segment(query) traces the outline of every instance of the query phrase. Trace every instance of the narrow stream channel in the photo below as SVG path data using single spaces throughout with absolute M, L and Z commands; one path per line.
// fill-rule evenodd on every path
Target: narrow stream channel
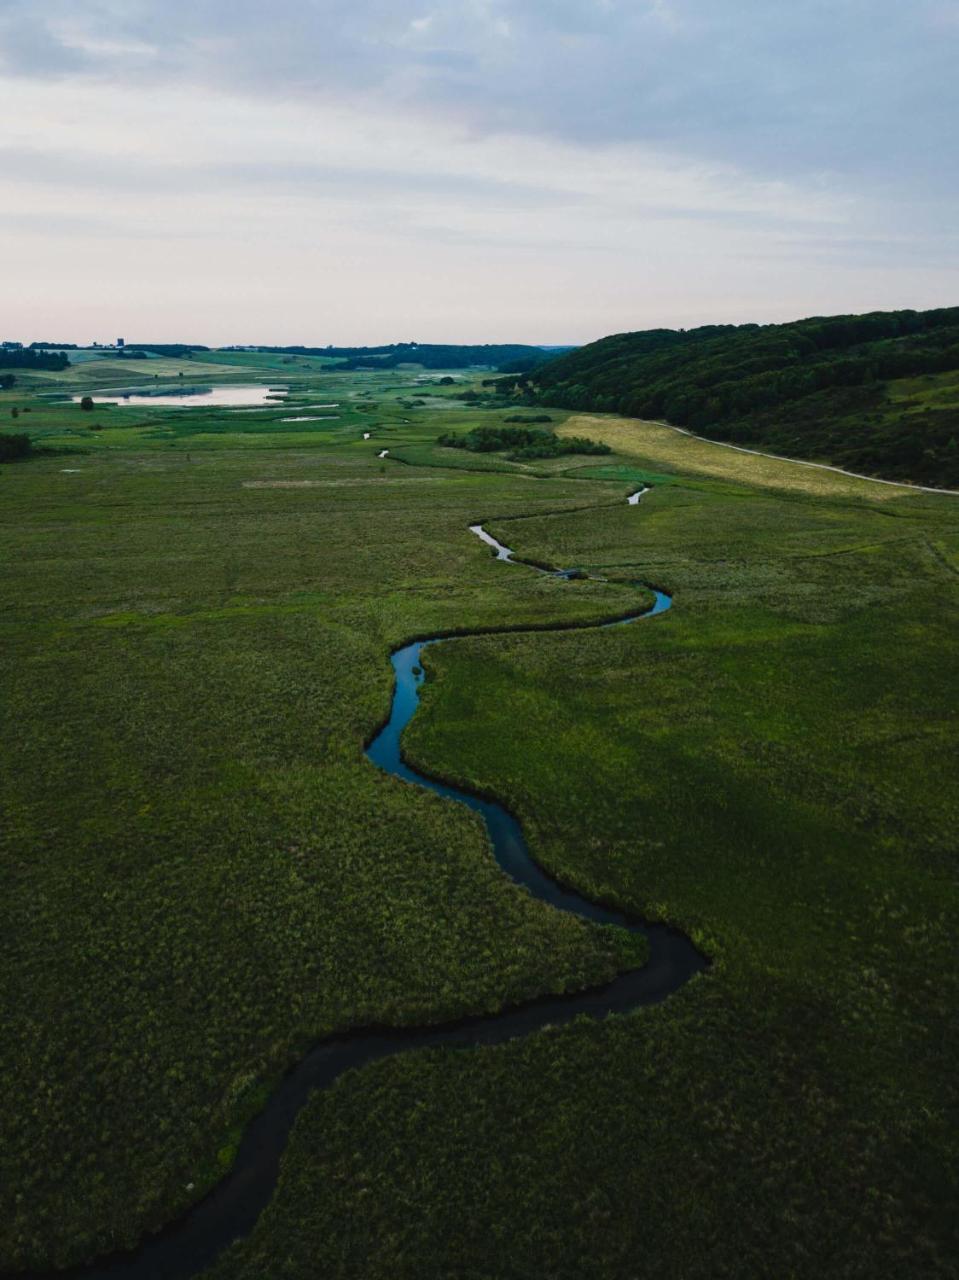
M 248 1125 L 231 1171 L 205 1198 L 157 1234 L 146 1238 L 135 1251 L 107 1256 L 87 1266 L 42 1274 L 48 1278 L 130 1277 L 139 1280 L 185 1280 L 207 1268 L 228 1245 L 249 1234 L 276 1189 L 281 1159 L 297 1114 L 315 1089 L 329 1087 L 343 1072 L 390 1055 L 428 1046 L 468 1047 L 499 1044 L 549 1026 L 562 1025 L 581 1015 L 600 1018 L 660 1002 L 708 965 L 686 934 L 665 925 L 648 923 L 592 901 L 552 879 L 532 858 L 519 824 L 504 806 L 435 780 L 409 766 L 402 757 L 401 735 L 417 710 L 424 675 L 420 661 L 424 649 L 447 638 L 437 637 L 411 642 L 391 654 L 395 687 L 389 719 L 368 745 L 365 753 L 372 763 L 399 778 L 453 800 L 477 812 L 484 821 L 495 858 L 504 872 L 542 901 L 587 920 L 620 927 L 647 937 L 651 954 L 644 968 L 620 975 L 602 987 L 560 996 L 541 997 L 495 1014 L 431 1027 L 404 1029 L 371 1027 L 322 1041 L 282 1078 L 263 1111 Z M 490 547 L 499 560 L 566 578 L 570 571 L 528 566 L 478 524 L 470 530 Z M 656 590 L 652 606 L 602 627 L 625 625 L 662 614 L 671 607 L 671 597 Z M 36 1279 L 41 1272 L 21 1273 L 16 1280 Z M 635 506 L 646 489 L 626 499 Z M 576 624 L 558 625 L 548 630 L 573 630 Z M 478 629 L 468 635 L 491 634 Z

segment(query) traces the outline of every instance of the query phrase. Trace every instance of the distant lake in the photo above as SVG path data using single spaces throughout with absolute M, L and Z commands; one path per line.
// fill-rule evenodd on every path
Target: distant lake
M 280 407 L 280 397 L 285 397 L 287 390 L 270 387 L 235 384 L 214 387 L 190 385 L 171 389 L 168 385 L 153 391 L 145 388 L 109 389 L 91 393 L 95 403 L 125 406 L 206 407 L 230 407 L 263 405 L 273 403 Z M 77 395 L 72 397 L 73 403 L 79 403 L 83 396 Z

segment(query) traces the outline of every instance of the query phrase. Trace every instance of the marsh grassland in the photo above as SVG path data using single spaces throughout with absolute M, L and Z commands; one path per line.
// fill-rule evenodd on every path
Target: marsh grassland
M 713 959 L 712 969 L 655 1009 L 541 1033 L 497 1048 L 411 1052 L 347 1075 L 300 1115 L 274 1199 L 253 1234 L 219 1259 L 216 1280 L 409 1277 L 561 1278 L 956 1275 L 956 893 L 959 501 L 748 458 L 632 420 L 555 414 L 558 429 L 606 441 L 613 455 L 516 462 L 437 446 L 437 436 L 503 420 L 417 372 L 328 374 L 320 360 L 227 356 L 205 359 L 208 383 L 266 379 L 290 390 L 278 408 L 255 412 L 97 406 L 93 413 L 45 397 L 120 383 L 96 362 L 25 380 L 0 401 L 47 452 L 0 468 L 3 591 L 2 1066 L 0 1268 L 61 1266 L 133 1242 L 192 1202 L 229 1167 L 242 1125 L 289 1062 L 329 1031 L 377 1022 L 426 1023 L 600 982 L 637 960 L 629 940 L 552 911 L 509 883 L 492 863 L 479 822 L 455 806 L 377 772 L 361 752 L 390 705 L 389 649 L 410 637 L 452 629 L 598 619 L 632 606 L 637 578 L 674 594 L 671 613 L 639 628 L 462 639 L 429 650 L 424 700 L 405 742 L 415 764 L 502 797 L 521 818 L 537 860 L 584 893 L 684 927 Z M 523 557 L 582 568 L 611 581 L 563 583 L 494 561 L 466 529 L 478 519 Z M 196 362 L 149 361 L 149 378 L 197 377 Z M 637 509 L 624 500 L 642 482 L 655 486 Z

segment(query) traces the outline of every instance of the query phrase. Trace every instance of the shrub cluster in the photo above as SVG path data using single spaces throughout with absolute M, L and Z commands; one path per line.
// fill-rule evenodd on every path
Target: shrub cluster
M 510 451 L 509 456 L 514 460 L 557 457 L 568 454 L 607 454 L 611 452 L 610 446 L 582 437 L 558 437 L 552 432 L 533 428 L 502 425 L 478 427 L 463 435 L 447 434 L 438 438 L 438 445 L 481 453 Z
M 0 462 L 14 461 L 28 456 L 33 452 L 30 437 L 26 434 L 14 434 L 0 433 Z

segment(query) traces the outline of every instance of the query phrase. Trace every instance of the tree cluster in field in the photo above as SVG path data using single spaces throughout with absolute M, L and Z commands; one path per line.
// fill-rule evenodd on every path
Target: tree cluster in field
M 584 437 L 558 437 L 552 432 L 539 429 L 504 425 L 478 427 L 463 435 L 447 434 L 438 438 L 438 445 L 481 453 L 510 451 L 509 455 L 512 460 L 549 458 L 570 454 L 607 454 L 611 452 L 610 447 Z
M 0 369 L 17 369 L 51 371 L 59 371 L 68 367 L 69 360 L 65 352 L 45 352 L 29 349 L 11 349 L 0 351 Z
M 906 311 L 808 319 L 784 325 L 710 326 L 690 331 L 656 330 L 612 336 L 550 362 L 532 376 L 500 380 L 500 389 L 527 395 L 553 405 L 666 420 L 716 438 L 771 447 L 782 423 L 790 423 L 791 448 L 806 455 L 835 458 L 899 475 L 934 475 L 943 483 L 956 424 L 931 411 L 930 417 L 899 413 L 898 420 L 866 433 L 851 450 L 845 415 L 877 406 L 881 384 L 900 378 L 941 374 L 959 369 L 959 307 L 923 312 Z
M 553 422 L 553 418 L 547 414 L 536 414 L 532 415 L 514 415 L 504 418 L 504 423 L 511 423 L 527 425 L 548 424 Z
M 26 434 L 9 434 L 0 432 L 0 463 L 14 461 L 28 456 L 33 452 L 30 437 Z

